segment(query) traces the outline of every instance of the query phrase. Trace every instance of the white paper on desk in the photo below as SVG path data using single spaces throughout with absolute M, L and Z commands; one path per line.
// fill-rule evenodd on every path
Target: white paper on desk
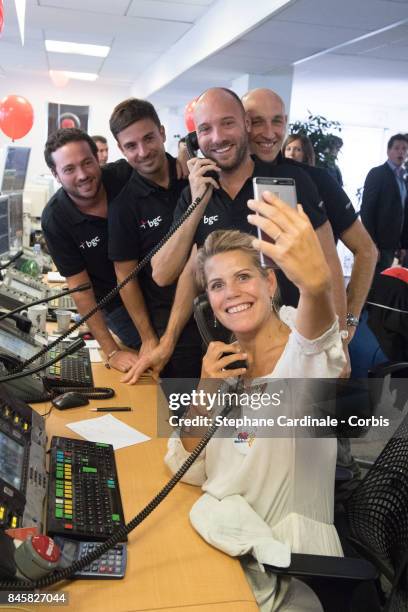
M 86 340 L 85 343 L 87 348 L 90 349 L 99 349 L 100 347 L 100 345 L 98 341 L 94 339 L 90 340 Z
M 71 340 L 74 340 L 78 338 L 78 331 L 76 330 L 73 332 L 68 336 L 64 340 L 64 342 Z M 57 334 L 52 334 L 48 335 L 48 341 L 50 344 L 50 342 L 55 340 L 60 337 L 61 334 L 62 336 L 62 332 Z
M 121 448 L 129 446 L 150 440 L 150 438 L 144 434 L 122 422 L 111 414 L 108 414 L 97 418 L 89 419 L 67 424 L 67 427 L 81 436 L 90 441 L 112 444 L 115 450 Z
M 48 282 L 65 282 L 66 278 L 64 276 L 60 275 L 60 273 L 56 271 L 51 271 L 47 273 L 47 278 Z
M 96 348 L 90 348 L 89 351 L 90 359 L 91 363 L 101 363 L 103 360 L 101 355 L 98 349 Z

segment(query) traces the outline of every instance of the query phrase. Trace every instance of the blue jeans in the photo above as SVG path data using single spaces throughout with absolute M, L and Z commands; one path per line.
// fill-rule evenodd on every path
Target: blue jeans
M 203 355 L 202 342 L 194 323 L 191 320 L 184 329 L 180 337 L 173 353 L 169 361 L 164 368 L 161 374 L 162 378 L 199 378 L 201 369 L 201 364 Z M 137 330 L 125 307 L 121 305 L 109 313 L 105 311 L 103 313 L 108 328 L 119 337 L 120 341 L 127 347 L 139 350 L 141 345 L 141 340 Z M 160 338 L 164 331 L 156 331 Z
M 103 311 L 103 316 L 108 327 L 113 333 L 117 335 L 121 342 L 126 346 L 133 349 L 138 350 L 141 344 L 141 340 L 137 330 L 125 307 L 123 306 L 118 306 L 117 308 L 110 312 Z

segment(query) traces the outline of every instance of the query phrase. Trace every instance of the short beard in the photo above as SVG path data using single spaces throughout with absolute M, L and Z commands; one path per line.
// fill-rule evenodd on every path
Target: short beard
M 66 190 L 69 196 L 78 201 L 86 203 L 90 201 L 93 201 L 98 195 L 102 185 L 102 175 L 101 175 L 97 184 L 97 187 L 95 191 L 95 194 L 91 196 L 83 196 L 83 195 L 76 191 L 68 191 Z
M 248 143 L 248 137 L 244 134 L 237 144 L 236 155 L 234 159 L 230 163 L 226 165 L 221 163 L 216 159 L 210 155 L 205 156 L 213 160 L 221 170 L 225 173 L 231 173 L 238 169 L 249 152 Z

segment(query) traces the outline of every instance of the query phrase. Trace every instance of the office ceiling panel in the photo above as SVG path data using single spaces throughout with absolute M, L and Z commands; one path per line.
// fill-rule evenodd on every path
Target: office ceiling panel
M 193 23 L 207 10 L 211 1 L 206 4 L 202 4 L 186 2 L 155 0 L 133 0 L 127 12 L 128 15 L 138 17 L 170 20 Z
M 200 26 L 201 19 L 216 0 L 27 0 L 25 27 L 25 47 L 21 43 L 13 0 L 4 0 L 5 14 L 5 26 L 0 41 L 0 64 L 7 78 L 15 70 L 26 70 L 29 77 L 34 73 L 46 74 L 49 68 L 91 71 L 99 71 L 101 84 L 124 82 L 130 85 L 145 70 L 166 58 L 166 53 L 192 29 Z M 195 67 L 187 70 L 167 86 L 173 94 L 179 86 L 185 91 L 201 90 L 211 85 L 227 85 L 236 77 L 245 73 L 264 74 L 320 52 L 336 57 L 336 70 L 341 73 L 341 63 L 343 59 L 345 74 L 350 72 L 350 60 L 360 58 L 359 62 L 368 62 L 367 74 L 371 73 L 370 66 L 374 63 L 389 74 L 395 72 L 408 74 L 408 26 L 404 25 L 384 31 L 352 44 L 347 44 L 352 40 L 382 29 L 400 20 L 408 19 L 408 0 L 295 0 L 252 30 L 236 37 L 234 42 L 211 56 L 197 57 Z M 111 51 L 105 60 L 72 55 L 46 54 L 43 38 L 85 43 L 111 45 Z M 217 0 L 220 5 L 235 4 L 229 0 Z M 197 44 L 201 44 L 203 36 L 202 30 Z M 231 21 L 235 17 L 231 8 Z M 194 54 L 194 43 L 190 42 Z
M 4 42 L 2 41 L 0 59 L 0 64 L 7 74 L 16 70 L 31 70 L 40 66 L 46 66 L 46 54 L 42 45 L 32 45 L 30 54 L 28 56 L 22 47 L 16 49 L 15 45 Z
M 277 43 L 289 48 L 295 46 L 299 48 L 330 48 L 334 46 L 367 33 L 367 29 L 363 28 L 358 29 L 347 27 L 337 27 L 331 24 L 322 25 L 306 24 L 293 21 L 281 21 L 269 20 L 248 34 L 244 36 L 244 40 L 256 43 Z
M 408 45 L 403 47 L 399 46 L 388 45 L 383 47 L 376 48 L 366 52 L 364 57 L 403 62 L 408 62 Z
M 115 77 L 116 74 L 121 74 L 122 80 L 127 75 L 127 81 L 130 83 L 138 77 L 139 73 L 148 67 L 151 63 L 157 59 L 158 54 L 142 52 L 136 52 L 116 58 L 107 57 L 103 63 L 100 72 L 101 77 Z
M 38 5 L 44 7 L 64 9 L 74 11 L 84 11 L 102 14 L 121 15 L 125 15 L 127 8 L 129 5 L 129 0 L 38 0 Z
M 48 60 L 49 68 L 53 70 L 61 70 L 83 72 L 96 73 L 98 74 L 103 62 L 103 58 L 56 53 L 48 53 Z
M 70 42 L 90 44 L 111 46 L 113 38 L 111 34 L 106 34 L 100 33 L 79 31 L 71 32 L 61 29 L 47 28 L 43 30 L 43 38 L 45 39 Z
M 345 46 L 340 49 L 336 50 L 336 54 L 355 55 L 373 53 L 382 49 L 384 50 L 389 47 L 392 47 L 392 52 L 396 54 L 397 59 L 399 48 L 404 55 L 404 50 L 408 45 L 408 25 L 404 25 L 381 32 L 375 35 Z
M 340 27 L 371 30 L 383 27 L 386 24 L 390 24 L 407 18 L 407 8 L 406 3 L 390 2 L 383 0 L 351 0 L 335 2 L 324 0 L 298 0 L 275 16 L 274 21 L 290 21 L 307 24 L 325 25 L 330 24 L 336 27 Z
M 220 66 L 226 71 L 228 70 L 236 72 L 262 74 L 269 71 L 274 67 L 282 66 L 287 64 L 286 60 L 279 61 L 270 58 L 254 57 L 251 58 L 245 55 L 231 54 L 232 55 L 225 54 L 221 55 L 217 54 L 203 61 L 203 65 L 208 68 Z

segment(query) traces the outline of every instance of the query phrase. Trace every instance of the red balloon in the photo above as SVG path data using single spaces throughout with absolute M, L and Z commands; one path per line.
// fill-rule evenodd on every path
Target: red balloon
M 33 109 L 29 101 L 22 96 L 14 95 L 8 95 L 0 101 L 0 129 L 13 140 L 21 138 L 27 134 L 32 128 L 34 117 Z
M 4 21 L 4 15 L 3 0 L 0 0 L 0 35 L 3 29 Z
M 185 108 L 184 114 L 185 124 L 188 131 L 189 132 L 195 131 L 195 124 L 193 114 L 194 108 L 198 98 L 195 98 L 187 104 Z

